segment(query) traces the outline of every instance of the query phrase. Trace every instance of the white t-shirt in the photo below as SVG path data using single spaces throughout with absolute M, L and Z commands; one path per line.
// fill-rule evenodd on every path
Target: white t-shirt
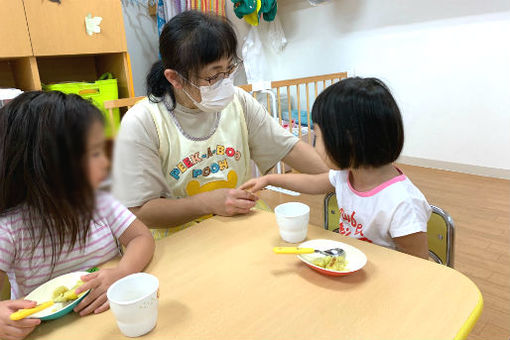
M 404 236 L 418 232 L 426 232 L 431 210 L 430 206 L 424 196 L 419 190 L 401 171 L 397 169 L 401 174 L 367 192 L 358 192 L 349 184 L 349 170 L 330 170 L 329 175 L 330 182 L 335 188 L 340 217 L 338 230 L 333 230 L 344 235 L 394 249 L 396 248 L 392 238 Z
M 21 208 L 16 212 L 0 218 L 0 270 L 7 273 L 11 286 L 11 299 L 22 298 L 40 285 L 57 276 L 76 271 L 84 271 L 106 262 L 120 254 L 117 240 L 131 224 L 136 217 L 109 194 L 99 191 L 96 197 L 96 205 L 86 243 L 82 248 L 77 241 L 73 249 L 68 250 L 69 239 L 64 245 L 61 256 L 57 261 L 52 274 L 50 276 L 51 262 L 51 247 L 48 236 L 46 240 L 46 256 L 43 256 L 42 246 L 37 246 L 33 255 L 31 254 L 32 240 L 28 229 L 21 215 Z M 37 230 L 35 235 L 37 240 Z
M 160 143 L 157 129 L 150 112 L 142 102 L 131 108 L 122 119 L 120 129 L 116 138 L 113 161 L 113 194 L 121 202 L 128 207 L 140 206 L 152 199 L 163 197 L 173 198 L 171 184 L 167 180 L 160 153 Z M 235 95 L 239 102 L 244 115 L 248 132 L 248 144 L 250 156 L 255 162 L 262 173 L 266 173 L 279 161 L 284 158 L 299 139 L 283 128 L 272 118 L 261 104 L 249 94 L 240 88 L 236 88 Z M 207 136 L 215 124 L 216 115 L 195 109 L 190 109 L 177 104 L 174 110 L 175 117 L 184 131 L 190 136 Z M 170 115 L 163 105 L 154 105 L 160 109 L 162 114 Z M 219 124 L 229 123 L 220 118 Z

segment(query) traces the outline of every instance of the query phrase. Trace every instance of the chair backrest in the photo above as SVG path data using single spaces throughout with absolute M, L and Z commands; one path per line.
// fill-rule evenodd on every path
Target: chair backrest
M 453 220 L 447 212 L 436 206 L 431 205 L 432 213 L 428 222 L 427 237 L 428 235 L 429 254 L 435 261 L 453 268 L 454 264 L 454 253 L 453 249 L 454 245 L 454 225 Z
M 122 116 L 127 110 L 133 106 L 139 101 L 145 98 L 143 95 L 138 97 L 132 97 L 119 99 L 115 100 L 105 101 L 104 106 L 108 113 L 108 119 L 112 128 L 112 138 L 107 139 L 106 144 L 106 153 L 108 158 L 111 159 L 113 150 L 113 140 L 116 136 L 117 132 L 116 128 L 116 124 L 113 124 L 114 120 L 114 109 L 119 109 Z
M 269 113 L 278 120 L 280 124 L 302 140 L 310 144 L 314 144 L 314 135 L 312 130 L 311 109 L 315 99 L 326 87 L 347 77 L 347 72 L 329 74 L 309 77 L 283 80 L 253 84 L 240 85 L 239 87 L 250 93 L 263 103 Z M 286 172 L 284 164 L 277 164 L 273 172 Z M 264 94 L 266 97 L 264 101 Z
M 436 262 L 453 268 L 454 264 L 454 225 L 453 220 L 449 214 L 445 211 L 436 206 L 431 205 L 432 213 L 427 225 L 427 232 L 429 251 L 429 256 Z M 339 226 L 339 212 L 335 192 L 327 193 L 324 199 L 324 228 L 331 231 L 338 232 Z
M 329 231 L 338 232 L 339 226 L 339 222 L 340 216 L 335 192 L 331 192 L 325 195 L 324 202 L 324 228 Z
M 104 102 L 104 106 L 105 108 L 108 112 L 108 118 L 110 122 L 113 130 L 112 131 L 112 136 L 116 136 L 115 124 L 113 123 L 114 121 L 114 117 L 113 110 L 119 108 L 125 108 L 129 109 L 139 101 L 145 98 L 144 96 L 139 96 L 141 97 L 132 97 L 113 100 L 107 101 Z

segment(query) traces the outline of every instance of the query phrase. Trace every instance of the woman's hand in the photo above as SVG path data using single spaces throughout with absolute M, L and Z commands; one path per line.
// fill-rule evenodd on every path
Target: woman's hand
M 126 275 L 118 268 L 111 268 L 109 269 L 102 269 L 96 272 L 82 276 L 81 279 L 84 283 L 74 291 L 77 295 L 84 291 L 91 289 L 89 293 L 74 309 L 74 311 L 79 313 L 81 317 L 93 312 L 96 314 L 108 310 L 109 304 L 106 296 L 106 292 L 110 285 Z
M 41 319 L 29 319 L 27 318 L 15 321 L 9 319 L 10 315 L 11 314 L 23 308 L 31 308 L 35 307 L 37 303 L 35 301 L 21 300 L 8 300 L 4 301 L 0 301 L 0 339 L 11 340 L 19 340 L 24 338 L 34 330 L 36 326 L 41 323 Z
M 253 193 L 257 192 L 265 187 L 270 184 L 268 178 L 268 176 L 261 176 L 263 177 L 253 178 L 249 180 L 240 186 L 239 189 L 243 190 L 247 190 Z
M 231 216 L 239 214 L 247 214 L 255 205 L 258 197 L 250 192 L 239 189 L 229 189 L 223 188 L 200 194 L 203 196 L 199 199 L 203 204 L 207 206 L 208 210 L 215 214 L 223 216 Z

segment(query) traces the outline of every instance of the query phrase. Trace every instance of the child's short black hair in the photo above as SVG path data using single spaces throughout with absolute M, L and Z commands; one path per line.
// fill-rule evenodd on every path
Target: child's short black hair
M 403 147 L 404 139 L 403 123 L 400 111 L 394 99 L 386 85 L 381 80 L 374 78 L 362 78 L 356 77 L 342 80 L 326 88 L 317 98 L 312 109 L 312 119 L 320 128 L 322 135 L 325 149 L 332 161 L 342 169 L 366 167 L 378 167 L 395 161 L 400 154 Z

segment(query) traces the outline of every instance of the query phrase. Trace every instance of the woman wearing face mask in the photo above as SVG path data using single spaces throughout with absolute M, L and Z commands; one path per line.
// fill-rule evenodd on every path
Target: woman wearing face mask
M 326 172 L 327 168 L 311 146 L 302 142 L 278 125 L 255 99 L 247 93 L 233 85 L 233 77 L 241 62 L 236 55 L 237 42 L 234 30 L 228 21 L 218 17 L 194 11 L 188 11 L 175 16 L 164 27 L 159 42 L 161 61 L 156 62 L 147 76 L 147 87 L 148 97 L 131 108 L 124 117 L 115 144 L 113 168 L 113 194 L 146 224 L 154 229 L 154 237 L 159 238 L 190 225 L 194 220 L 215 214 L 226 216 L 248 213 L 255 204 L 257 196 L 237 188 L 251 176 L 249 162 L 252 158 L 264 174 L 281 159 L 300 172 L 313 173 Z

